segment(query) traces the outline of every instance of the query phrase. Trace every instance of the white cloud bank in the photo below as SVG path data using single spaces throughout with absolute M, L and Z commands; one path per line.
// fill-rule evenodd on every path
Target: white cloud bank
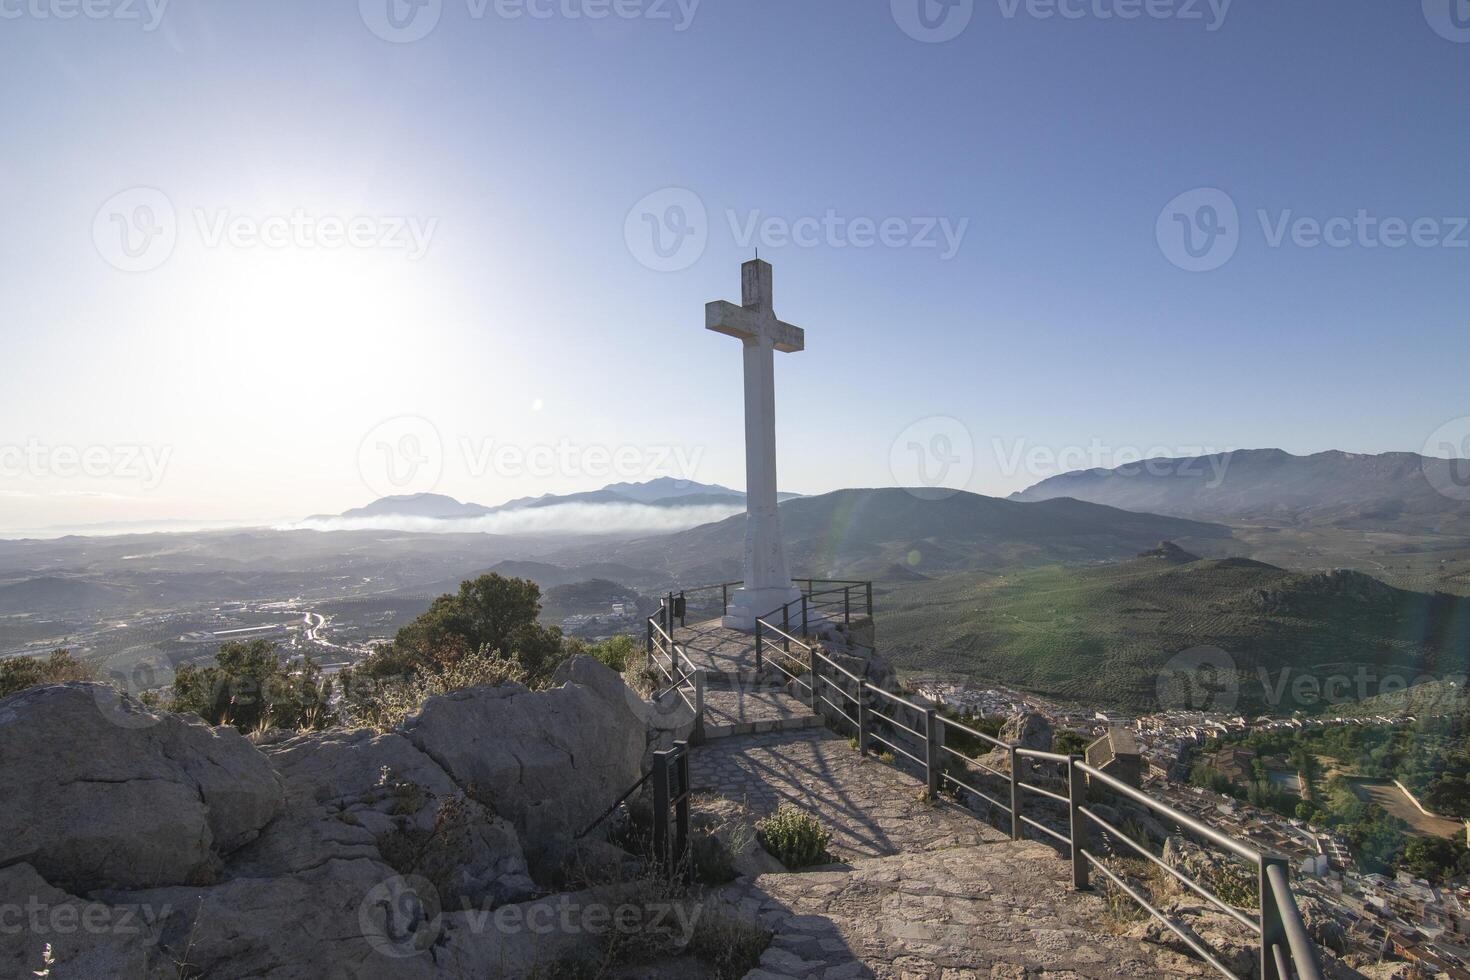
M 359 530 L 386 530 L 422 533 L 482 533 L 502 535 L 667 533 L 721 520 L 744 511 L 742 505 L 705 505 L 674 507 L 613 503 L 603 504 L 571 503 L 515 509 L 472 518 L 450 519 L 389 515 L 350 518 L 336 517 L 311 519 L 277 526 L 278 530 L 348 531 Z

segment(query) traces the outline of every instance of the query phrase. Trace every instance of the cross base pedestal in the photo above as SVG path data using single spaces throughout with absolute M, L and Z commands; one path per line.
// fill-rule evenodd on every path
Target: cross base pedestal
M 757 618 L 768 617 L 775 611 L 775 616 L 767 620 L 778 626 L 781 619 L 779 610 L 787 603 L 798 603 L 792 610 L 797 620 L 792 624 L 794 632 L 800 629 L 799 612 L 800 590 L 793 585 L 783 588 L 754 589 L 742 588 L 735 590 L 721 622 L 723 627 L 749 632 L 754 632 Z

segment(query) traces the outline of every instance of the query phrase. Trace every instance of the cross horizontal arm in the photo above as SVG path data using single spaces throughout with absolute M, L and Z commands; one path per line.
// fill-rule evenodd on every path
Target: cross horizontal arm
M 715 301 L 706 304 L 706 329 L 744 340 L 750 340 L 766 337 L 772 340 L 774 349 L 783 352 L 796 352 L 804 350 L 804 331 L 800 328 L 777 319 L 770 313 L 741 306 L 725 301 Z

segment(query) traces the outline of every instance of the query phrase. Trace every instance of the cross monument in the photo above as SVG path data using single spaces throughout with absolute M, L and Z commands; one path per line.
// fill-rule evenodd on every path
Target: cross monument
M 725 301 L 709 302 L 706 307 L 706 329 L 738 338 L 743 344 L 747 515 L 745 534 L 743 587 L 734 592 L 722 621 L 723 626 L 752 631 L 757 620 L 800 598 L 800 592 L 792 585 L 783 551 L 777 506 L 774 382 L 774 351 L 797 352 L 804 349 L 804 330 L 776 318 L 772 305 L 772 265 L 757 258 L 742 264 L 742 303 L 738 306 Z

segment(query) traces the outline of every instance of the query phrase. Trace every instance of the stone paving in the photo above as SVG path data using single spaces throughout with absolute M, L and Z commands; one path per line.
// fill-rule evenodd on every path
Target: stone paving
M 1116 980 L 1161 977 L 1214 977 L 1209 966 L 1164 947 L 1123 938 L 1105 927 L 1105 902 L 1096 894 L 1070 892 L 1068 865 L 1042 844 L 1006 842 L 859 860 L 846 869 L 763 875 L 726 886 L 720 898 L 742 914 L 757 918 L 775 934 L 758 967 L 746 979 L 877 977 L 885 980 L 987 978 L 1080 977 Z
M 758 689 L 743 685 L 728 689 L 709 687 L 705 693 L 705 737 L 712 739 L 756 732 L 766 732 L 820 726 L 822 718 L 811 711 L 808 705 L 781 689 Z
M 733 678 L 743 676 L 752 677 L 756 668 L 754 641 L 752 634 L 724 628 L 717 619 L 676 629 L 676 640 L 696 668 Z
M 874 759 L 864 760 L 845 740 L 823 727 L 804 731 L 743 736 L 706 743 L 692 752 L 690 764 L 692 790 L 740 803 L 758 817 L 772 812 L 785 801 L 816 814 L 833 833 L 832 854 L 841 860 L 980 844 L 1009 839 L 970 813 L 946 801 L 931 805 L 919 800 L 924 783 Z

